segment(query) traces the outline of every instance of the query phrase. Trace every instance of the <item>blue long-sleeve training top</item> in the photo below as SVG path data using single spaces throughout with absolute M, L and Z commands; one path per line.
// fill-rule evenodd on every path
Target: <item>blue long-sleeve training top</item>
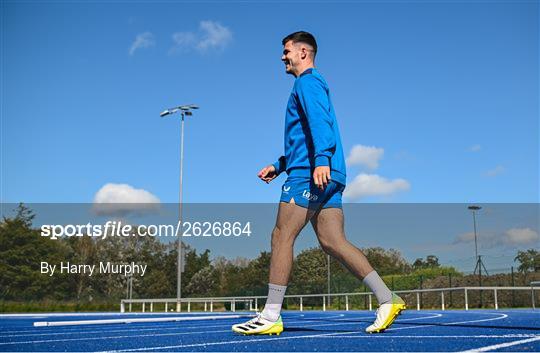
M 286 171 L 289 176 L 298 176 L 310 178 L 315 167 L 322 166 L 329 166 L 331 170 L 331 179 L 344 185 L 346 185 L 346 169 L 337 121 L 330 97 L 329 88 L 326 82 L 316 69 L 309 68 L 296 78 L 286 109 L 284 143 L 285 155 L 280 157 L 274 165 L 278 174 Z

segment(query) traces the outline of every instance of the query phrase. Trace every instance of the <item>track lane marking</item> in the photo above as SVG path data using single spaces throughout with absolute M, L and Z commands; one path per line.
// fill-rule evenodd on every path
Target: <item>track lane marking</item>
M 120 339 L 124 338 L 145 337 L 167 336 L 182 335 L 188 335 L 205 334 L 208 332 L 176 332 L 172 333 L 169 333 L 137 335 L 108 336 L 92 337 L 71 338 L 50 340 L 17 341 L 13 342 L 0 342 L 0 345 L 27 344 L 43 343 L 56 342 L 63 342 L 82 341 L 86 340 L 109 339 Z M 326 326 L 345 325 L 346 323 L 339 322 L 341 323 L 323 324 L 314 324 L 302 326 L 302 327 L 319 326 Z M 230 328 L 226 330 L 212 331 L 215 332 L 231 332 Z M 214 325 L 218 327 L 223 326 L 227 327 L 228 325 Z M 305 321 L 299 321 L 296 323 L 301 323 Z M 210 326 L 201 326 L 204 327 L 212 327 Z M 108 331 L 99 331 L 102 332 L 110 332 Z M 177 329 L 181 329 L 180 327 Z
M 536 336 L 538 337 L 515 341 L 504 343 L 487 346 L 464 351 L 462 351 L 462 353 L 477 352 L 483 352 L 500 349 L 501 348 L 511 347 L 512 346 L 519 345 L 536 341 L 540 341 L 540 336 Z
M 31 327 L 26 330 L 4 331 L 1 333 L 14 334 L 14 333 L 21 334 L 34 332 L 49 333 L 58 333 L 58 328 L 45 326 L 40 328 Z M 344 317 L 340 313 L 339 315 L 325 316 L 316 316 L 312 318 L 308 316 L 301 319 L 306 321 L 315 320 L 325 320 L 331 318 L 331 319 Z M 78 328 L 67 326 L 61 330 L 66 333 L 71 332 L 90 332 L 91 328 L 82 327 Z M 165 322 L 160 322 L 156 323 L 152 323 L 157 327 L 165 328 L 172 327 L 177 327 L 177 323 Z M 207 327 L 207 325 L 203 325 L 191 324 L 190 322 L 186 322 L 184 327 L 189 328 Z M 126 327 L 125 323 L 120 324 L 108 324 L 105 328 L 115 328 Z M 144 323 L 130 323 L 129 325 L 135 329 L 139 327 L 145 327 Z M 303 315 L 291 315 L 290 320 L 299 320 Z M 221 322 L 227 322 L 228 320 L 237 321 L 234 319 L 221 319 Z M 1 338 L 6 336 L 0 335 Z M 107 329 L 102 331 L 108 331 Z
M 418 328 L 422 327 L 443 326 L 449 326 L 453 325 L 466 323 L 481 322 L 498 320 L 503 319 L 508 317 L 508 315 L 506 314 L 498 314 L 502 316 L 495 318 L 484 319 L 476 320 L 470 320 L 457 322 L 445 323 L 443 322 L 431 325 L 421 325 L 405 327 L 393 328 L 391 328 L 384 331 L 394 331 L 408 329 Z M 483 314 L 488 314 L 497 315 L 496 313 L 485 313 Z M 511 329 L 511 327 L 508 328 Z
M 540 335 L 534 334 L 517 334 L 495 335 L 386 335 L 382 334 L 378 335 L 372 335 L 362 335 L 334 336 L 328 336 L 328 338 L 378 338 L 416 338 L 531 338 L 536 337 L 540 339 Z
M 240 340 L 220 342 L 190 344 L 170 346 L 152 347 L 147 347 L 128 349 L 122 350 L 104 351 L 99 353 L 123 352 L 127 352 L 144 351 L 160 349 L 170 349 L 179 348 L 196 347 L 212 345 L 231 344 L 237 343 L 256 342 L 271 340 L 276 340 L 295 339 L 304 338 L 327 337 L 325 336 L 333 337 L 347 334 L 356 333 L 362 333 L 365 331 L 351 331 L 349 332 L 331 333 L 311 335 L 306 335 L 286 337 L 282 337 L 268 338 L 260 339 L 260 338 L 248 340 Z M 317 326 L 326 326 L 345 325 L 348 323 L 343 323 L 339 323 L 323 324 L 318 324 Z M 426 318 L 439 317 L 443 314 L 436 314 L 430 317 L 416 318 L 416 320 Z M 302 327 L 315 326 L 315 325 L 306 325 Z M 372 315 L 368 316 L 372 318 Z M 346 320 L 345 318 L 340 320 Z
M 11 342 L 0 342 L 0 345 L 29 344 L 60 342 L 67 342 L 91 340 L 104 339 L 119 339 L 137 337 L 173 336 L 178 335 L 188 335 L 203 334 L 207 332 L 175 332 L 171 333 L 162 333 L 139 335 L 104 336 L 96 337 L 87 337 L 71 338 L 48 340 L 17 341 Z M 299 328 L 317 326 L 317 327 L 324 326 L 333 326 L 346 325 L 346 322 L 333 322 L 335 323 L 321 324 L 319 323 L 300 326 Z M 333 318 L 337 317 L 342 318 L 333 321 L 341 321 L 355 319 L 364 319 L 369 317 L 355 317 L 343 318 L 342 314 L 337 316 L 330 316 L 323 319 Z M 416 318 L 412 318 L 410 319 L 419 320 L 442 316 L 442 314 L 436 314 L 432 316 Z M 294 322 L 294 321 L 288 323 L 304 323 L 307 321 L 318 321 L 311 319 L 304 319 L 304 320 Z M 201 327 L 226 327 L 230 325 L 227 325 L 198 326 Z M 230 328 L 226 330 L 212 331 L 217 333 L 230 332 Z M 97 333 L 104 332 L 110 332 L 112 331 L 97 331 Z M 182 329 L 180 326 L 175 329 Z M 31 335 L 23 335 L 27 337 Z M 141 331 L 139 328 L 139 330 L 135 329 L 137 331 Z M 48 333 L 47 333 L 47 335 L 53 335 Z M 372 318 L 372 315 L 368 316 Z M 121 330 L 119 331 L 126 332 Z
M 304 335 L 288 337 L 274 337 L 261 339 L 261 338 L 241 340 L 227 341 L 218 342 L 202 343 L 194 344 L 176 345 L 170 346 L 152 347 L 148 347 L 129 349 L 94 352 L 96 353 L 108 353 L 125 352 L 144 351 L 160 349 L 186 348 L 193 347 L 198 347 L 219 345 L 228 344 L 240 343 L 259 342 L 281 340 L 292 339 L 311 338 L 328 336 L 332 335 L 349 334 L 361 332 L 362 331 L 347 331 L 349 332 L 337 333 L 333 333 L 310 335 Z

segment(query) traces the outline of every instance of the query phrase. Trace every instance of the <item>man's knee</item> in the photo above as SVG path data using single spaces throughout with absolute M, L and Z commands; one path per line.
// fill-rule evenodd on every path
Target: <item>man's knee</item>
M 273 228 L 272 237 L 272 248 L 274 248 L 278 246 L 283 246 L 292 245 L 294 242 L 295 236 L 292 232 L 282 228 L 278 226 L 277 226 Z
M 318 238 L 319 242 L 324 252 L 328 254 L 333 256 L 337 256 L 340 254 L 340 250 L 342 249 L 344 244 L 343 242 L 344 240 L 340 238 L 320 237 Z

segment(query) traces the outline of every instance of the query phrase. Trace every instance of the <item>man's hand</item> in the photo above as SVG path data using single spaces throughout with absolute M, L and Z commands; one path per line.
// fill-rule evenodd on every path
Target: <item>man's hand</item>
M 278 176 L 277 175 L 274 165 L 268 165 L 259 171 L 257 175 L 260 179 L 268 184 L 269 183 Z
M 318 166 L 320 167 L 316 167 L 313 173 L 313 177 L 314 183 L 319 189 L 324 190 L 328 184 L 331 180 L 330 171 L 330 167 L 326 166 Z

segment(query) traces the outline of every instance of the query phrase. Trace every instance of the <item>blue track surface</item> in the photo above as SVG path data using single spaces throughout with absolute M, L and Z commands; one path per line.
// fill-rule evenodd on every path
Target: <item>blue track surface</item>
M 321 351 L 331 352 L 338 351 L 462 351 L 476 349 L 487 351 L 540 351 L 540 310 L 417 311 L 408 309 L 396 321 L 392 327 L 382 334 L 367 334 L 362 330 L 374 320 L 374 313 L 363 311 L 329 311 L 287 312 L 283 314 L 285 330 L 280 336 L 238 336 L 230 331 L 230 325 L 246 319 L 222 318 L 218 319 L 159 323 L 143 323 L 45 327 L 32 327 L 34 321 L 94 320 L 127 317 L 161 317 L 179 314 L 141 315 L 126 314 L 58 315 L 38 314 L 30 316 L 0 316 L 0 351 L 125 351 L 129 352 L 148 351 L 154 352 L 165 351 L 300 351 L 304 352 Z M 226 316 L 233 313 L 220 314 Z

